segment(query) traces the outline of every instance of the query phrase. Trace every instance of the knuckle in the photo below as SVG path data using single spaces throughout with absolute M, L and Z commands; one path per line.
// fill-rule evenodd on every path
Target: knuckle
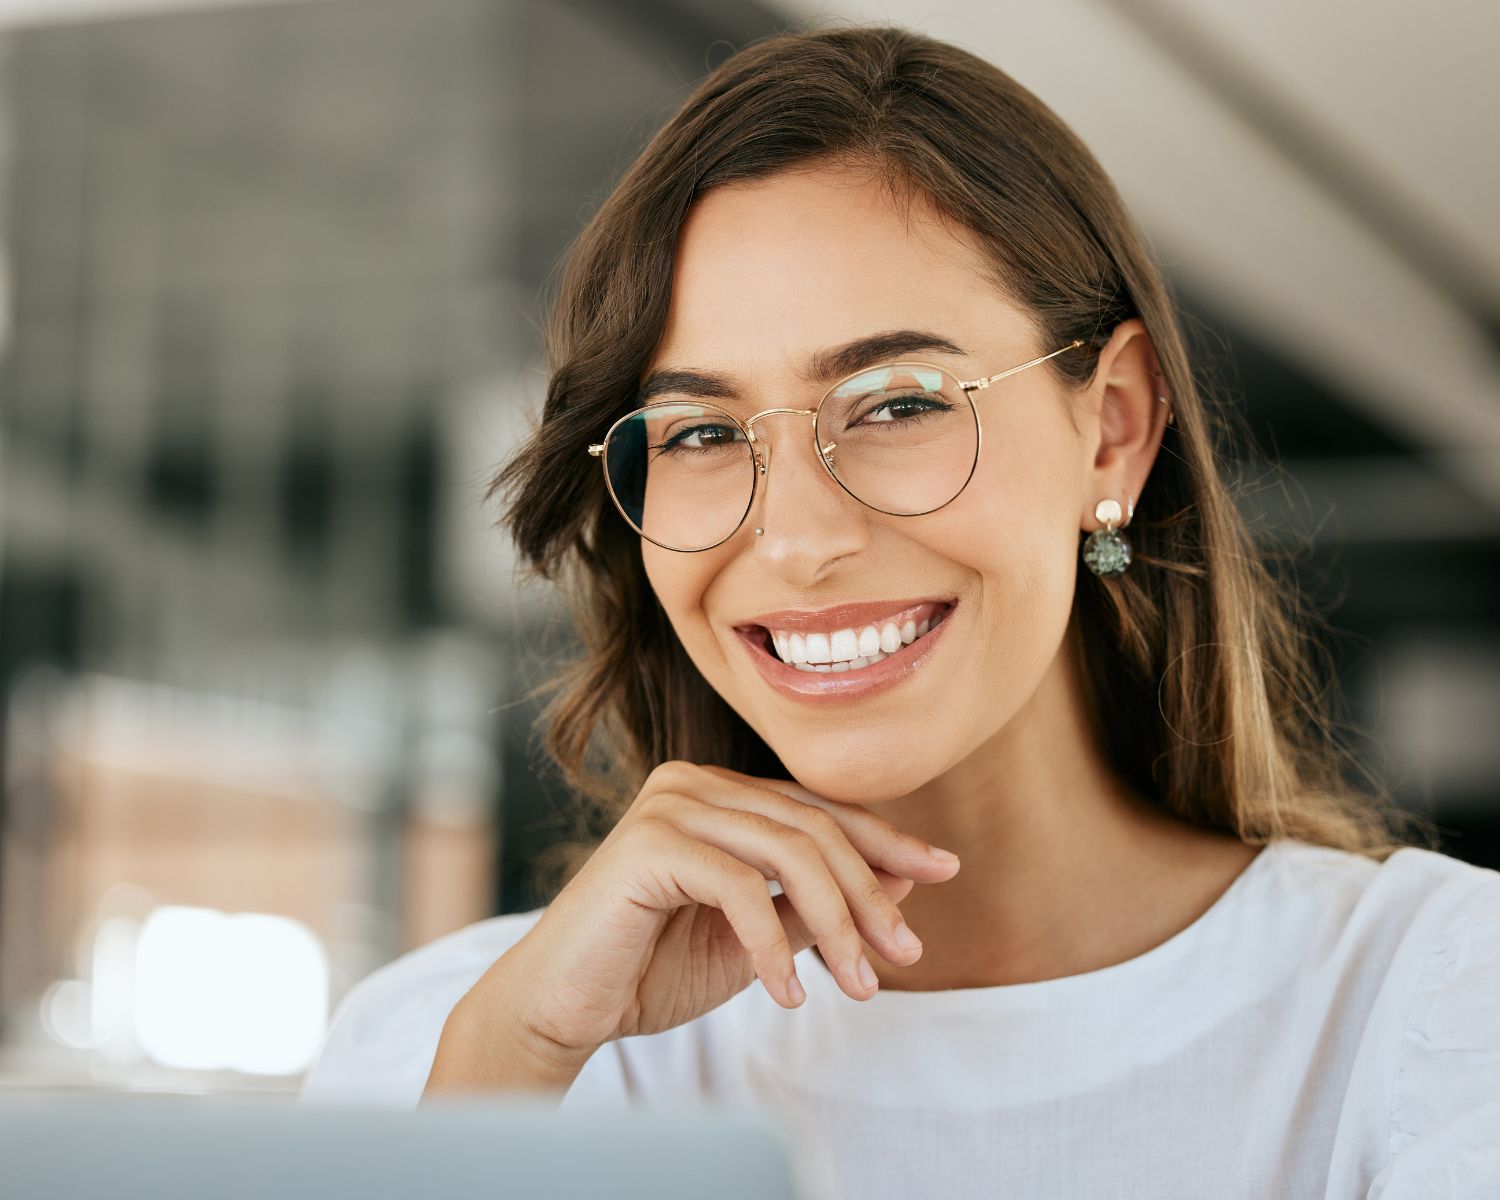
M 725 864 L 722 859 L 723 852 L 716 847 L 697 838 L 687 836 L 685 851 L 696 865 L 717 871 L 725 869 Z
M 658 764 L 649 774 L 648 779 L 656 788 L 678 786 L 691 774 L 693 765 L 683 760 L 669 759 Z
M 886 892 L 872 874 L 867 873 L 860 886 L 861 899 L 866 906 L 879 910 L 897 913 L 899 918 L 900 909 Z
M 725 866 L 729 887 L 742 899 L 748 901 L 757 901 L 769 898 L 766 875 L 758 869 L 737 859 Z
M 642 789 L 630 806 L 627 815 L 631 820 L 643 821 L 649 819 L 657 808 L 663 795 L 661 791 L 647 787 Z
M 670 824 L 682 817 L 686 810 L 702 803 L 693 796 L 677 788 L 664 788 L 653 792 L 638 803 L 637 810 L 644 816 L 652 818 L 660 822 Z
M 685 759 L 669 759 L 666 764 L 673 779 L 683 781 L 696 781 L 701 780 L 705 773 L 699 764 Z
M 675 790 L 662 790 L 654 793 L 647 802 L 647 808 L 651 816 L 660 821 L 669 822 L 690 803 L 690 798 Z
M 646 848 L 658 852 L 664 849 L 675 840 L 676 830 L 668 821 L 652 813 L 643 813 L 632 822 L 629 832 L 632 842 L 637 843 Z
M 804 818 L 809 832 L 821 837 L 844 837 L 843 829 L 839 822 L 826 811 L 817 807 L 811 807 Z
M 751 810 L 729 810 L 733 819 L 742 823 L 745 828 L 756 833 L 773 837 L 777 837 L 783 832 L 785 827 L 779 822 L 761 813 Z
M 804 860 L 814 858 L 823 859 L 818 841 L 805 830 L 789 826 L 782 826 L 781 839 L 786 848 Z

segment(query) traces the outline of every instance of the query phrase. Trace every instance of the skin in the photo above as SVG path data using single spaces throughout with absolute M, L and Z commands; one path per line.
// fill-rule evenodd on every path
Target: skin
M 805 417 L 771 416 L 755 427 L 771 446 L 770 467 L 744 525 L 729 541 L 705 553 L 681 554 L 641 541 L 646 573 L 686 650 L 709 684 L 766 740 L 801 785 L 826 799 L 859 805 L 962 858 L 963 870 L 943 883 L 918 885 L 901 907 L 925 949 L 915 964 L 894 965 L 865 943 L 882 987 L 906 990 L 988 986 L 1048 979 L 1106 967 L 1142 954 L 1197 920 L 1247 865 L 1259 848 L 1165 815 L 1118 779 L 1090 733 L 1068 632 L 1081 532 L 1103 527 L 1092 513 L 1100 498 L 1140 498 L 1159 447 L 1167 407 L 1155 402 L 1157 363 L 1141 320 L 1115 327 L 1090 384 L 1074 392 L 1039 365 L 976 395 L 985 441 L 975 476 L 952 504 L 918 518 L 878 514 L 844 493 L 816 461 Z M 743 417 L 770 407 L 813 407 L 826 385 L 809 374 L 814 353 L 875 333 L 910 328 L 939 332 L 966 352 L 913 354 L 968 378 L 995 373 L 1048 352 L 1028 316 L 987 278 L 980 243 L 918 200 L 908 212 L 865 170 L 820 166 L 714 189 L 694 204 L 680 237 L 668 321 L 647 370 L 690 369 L 732 376 L 740 394 L 720 402 Z M 946 593 L 959 597 L 945 641 L 925 671 L 878 697 L 815 706 L 777 694 L 758 674 L 731 626 L 765 610 Z

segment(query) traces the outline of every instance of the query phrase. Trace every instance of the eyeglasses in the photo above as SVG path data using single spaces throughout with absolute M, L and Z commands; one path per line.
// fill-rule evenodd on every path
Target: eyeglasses
M 860 503 L 887 515 L 915 516 L 933 512 L 954 500 L 968 484 L 978 462 L 982 432 L 972 393 L 1086 343 L 1079 338 L 1059 349 L 996 374 L 964 382 L 940 365 L 905 360 L 864 368 L 832 384 L 813 409 L 770 408 L 741 421 L 724 409 L 704 402 L 667 401 L 648 404 L 615 420 L 601 443 L 588 445 L 589 454 L 601 459 L 607 489 L 617 509 L 635 531 L 663 549 L 698 553 L 722 544 L 737 532 L 753 505 L 758 478 L 766 475 L 770 445 L 755 433 L 754 424 L 772 413 L 811 417 L 814 453 L 835 482 Z

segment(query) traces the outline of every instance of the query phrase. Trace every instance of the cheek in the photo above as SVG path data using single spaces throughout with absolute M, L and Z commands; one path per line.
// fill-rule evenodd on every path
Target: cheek
M 957 685 L 984 695 L 985 703 L 974 708 L 976 719 L 987 726 L 1003 724 L 1027 698 L 1045 673 L 1069 624 L 1077 578 L 1080 541 L 1076 476 L 1072 460 L 1061 446 L 1034 447 L 1008 454 L 989 444 L 966 490 L 947 507 L 913 523 L 911 534 L 933 557 L 948 560 L 960 569 L 953 574 L 967 578 L 971 609 L 966 625 L 975 641 Z
M 704 595 L 721 566 L 720 557 L 712 553 L 682 554 L 666 550 L 642 540 L 643 567 L 652 589 L 689 656 L 712 682 L 716 679 L 716 658 L 720 655 L 704 613 Z
M 1023 446 L 987 436 L 983 452 L 968 486 L 950 505 L 913 523 L 912 535 L 934 553 L 968 568 L 984 580 L 984 602 L 1001 604 L 1015 618 L 1023 618 L 1040 605 L 1071 602 L 1078 529 L 1077 484 L 1074 463 L 1063 444 L 1035 439 Z

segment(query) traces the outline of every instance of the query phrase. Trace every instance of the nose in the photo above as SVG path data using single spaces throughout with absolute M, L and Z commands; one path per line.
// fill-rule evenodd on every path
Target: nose
M 811 415 L 793 412 L 781 427 L 773 456 L 773 441 L 760 429 L 756 430 L 757 474 L 756 501 L 745 524 L 763 529 L 761 536 L 753 536 L 755 554 L 774 572 L 794 586 L 805 587 L 817 584 L 833 563 L 866 547 L 869 539 L 868 511 L 830 476 L 813 444 Z

